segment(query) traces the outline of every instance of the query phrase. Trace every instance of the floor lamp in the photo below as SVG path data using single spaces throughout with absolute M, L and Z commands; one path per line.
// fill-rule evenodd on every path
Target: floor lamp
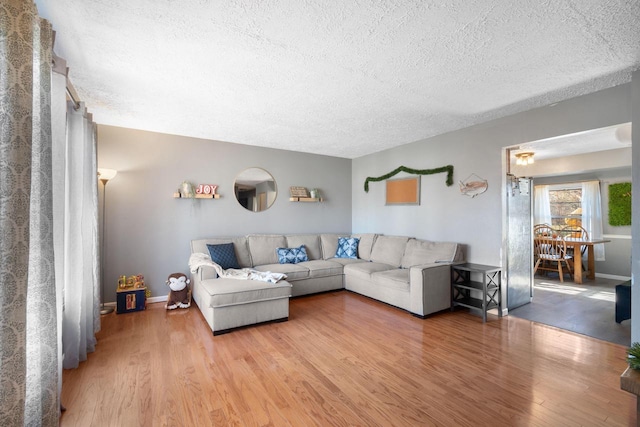
M 105 213 L 106 199 L 106 186 L 108 181 L 116 176 L 117 170 L 98 168 L 98 177 L 103 186 L 102 221 L 101 251 L 101 257 L 102 257 L 100 265 L 101 269 L 101 307 L 100 314 L 103 315 L 108 314 L 114 311 L 114 307 L 106 307 L 105 304 L 104 291 L 105 287 L 104 276 L 104 267 L 105 251 L 104 251 L 106 236 L 105 231 L 106 217 Z

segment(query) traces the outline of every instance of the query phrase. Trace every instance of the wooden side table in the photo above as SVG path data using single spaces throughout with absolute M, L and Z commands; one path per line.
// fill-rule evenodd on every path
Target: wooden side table
M 502 317 L 501 286 L 501 268 L 496 266 L 468 263 L 461 264 L 453 264 L 451 267 L 451 307 L 452 311 L 456 306 L 461 306 L 473 309 L 477 309 L 481 310 L 483 324 L 487 319 L 487 311 L 497 307 L 499 317 Z M 477 297 L 472 294 L 479 294 Z

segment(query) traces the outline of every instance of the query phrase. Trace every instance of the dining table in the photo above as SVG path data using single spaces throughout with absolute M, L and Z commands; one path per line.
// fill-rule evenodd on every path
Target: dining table
M 595 279 L 595 269 L 594 246 L 597 244 L 602 244 L 610 242 L 611 240 L 600 239 L 564 238 L 567 247 L 573 247 L 573 261 L 574 270 L 573 274 L 575 284 L 583 284 L 582 254 L 581 249 L 584 245 L 587 249 L 587 278 L 591 279 Z M 548 237 L 544 237 L 543 239 L 548 239 Z

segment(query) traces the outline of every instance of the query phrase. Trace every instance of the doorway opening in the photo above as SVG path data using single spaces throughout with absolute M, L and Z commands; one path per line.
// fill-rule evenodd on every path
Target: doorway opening
M 609 220 L 609 185 L 632 181 L 630 122 L 625 124 L 542 140 L 507 148 L 507 172 L 517 176 L 531 177 L 532 192 L 539 186 L 547 186 L 548 216 L 543 221 L 535 205 L 546 199 L 533 196 L 528 220 L 531 225 L 531 231 L 527 236 L 514 243 L 512 234 L 508 235 L 507 251 L 514 246 L 523 245 L 532 247 L 532 254 L 529 263 L 531 303 L 509 308 L 509 314 L 623 345 L 630 345 L 630 319 L 616 323 L 615 287 L 631 278 L 631 226 L 610 225 Z M 589 254 L 580 257 L 582 280 L 575 281 L 575 276 L 564 275 L 564 281 L 560 281 L 558 274 L 533 274 L 533 264 L 535 260 L 533 226 L 539 222 L 546 223 L 566 239 L 576 236 L 576 230 L 584 225 L 582 182 L 597 181 L 600 186 L 602 230 L 590 235 L 591 239 L 595 238 L 608 241 L 600 245 L 605 247 L 606 256 L 589 261 Z M 535 163 L 516 164 L 516 154 L 523 151 L 535 154 Z M 509 270 L 511 265 L 507 262 L 508 278 L 524 273 Z M 512 211 L 506 208 L 507 223 L 511 222 Z M 565 231 L 571 227 L 576 228 L 573 232 Z M 507 281 L 507 289 L 512 285 Z

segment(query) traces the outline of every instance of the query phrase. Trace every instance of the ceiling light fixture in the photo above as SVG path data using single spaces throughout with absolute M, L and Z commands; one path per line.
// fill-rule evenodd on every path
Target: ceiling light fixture
M 533 164 L 534 162 L 534 153 L 532 152 L 523 152 L 521 153 L 517 153 L 515 154 L 516 160 L 516 164 L 519 165 L 524 165 Z

